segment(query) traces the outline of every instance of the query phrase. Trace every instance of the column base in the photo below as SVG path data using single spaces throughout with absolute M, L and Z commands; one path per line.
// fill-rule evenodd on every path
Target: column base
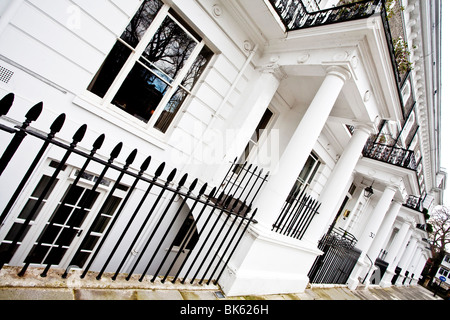
M 351 290 L 356 290 L 356 288 L 360 285 L 362 285 L 366 274 L 366 273 L 363 272 L 369 268 L 371 264 L 365 261 L 364 262 L 364 257 L 360 257 L 360 258 L 354 268 L 347 282 L 348 288 Z
M 309 282 L 308 273 L 317 256 L 321 255 L 322 251 L 318 250 L 316 246 L 306 242 L 293 239 L 278 234 L 273 232 L 260 229 L 256 226 L 247 233 L 243 242 L 247 244 L 245 251 L 236 252 L 233 259 L 229 263 L 219 282 L 222 289 L 227 296 L 260 295 L 298 293 L 304 292 Z
M 380 283 L 380 286 L 383 288 L 391 287 L 392 285 L 392 278 L 393 278 L 395 274 L 393 271 L 387 270 L 386 270 L 385 274 L 384 274 L 382 279 Z
M 400 287 L 404 286 L 403 283 L 403 282 L 405 278 L 405 276 L 401 275 L 399 275 L 395 284 L 395 286 Z

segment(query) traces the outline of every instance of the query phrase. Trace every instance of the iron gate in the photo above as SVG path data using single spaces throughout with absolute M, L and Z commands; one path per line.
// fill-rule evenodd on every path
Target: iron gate
M 317 258 L 314 263 L 308 274 L 311 283 L 320 284 L 346 284 L 349 277 L 361 254 L 361 251 L 354 247 L 357 241 L 355 237 L 341 229 L 333 229 L 327 234 L 323 236 L 319 243 L 319 249 L 325 253 Z

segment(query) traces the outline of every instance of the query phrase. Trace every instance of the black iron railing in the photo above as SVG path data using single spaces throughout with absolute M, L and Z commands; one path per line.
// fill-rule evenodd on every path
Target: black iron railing
M 404 110 L 401 91 L 402 83 L 402 78 L 399 69 L 396 57 L 394 43 L 390 27 L 387 11 L 385 5 L 385 0 L 372 0 L 360 1 L 342 5 L 322 10 L 311 12 L 307 10 L 302 0 L 269 0 L 275 10 L 283 23 L 287 31 L 291 31 L 314 27 L 369 18 L 375 14 L 379 14 L 381 18 L 383 25 L 396 81 L 399 102 L 402 106 L 402 112 Z M 408 74 L 409 70 L 404 73 Z
M 376 12 L 380 10 L 381 0 L 368 0 L 334 7 L 327 9 L 312 12 L 308 11 L 302 0 L 269 0 L 280 17 L 287 31 L 291 31 L 301 29 L 342 22 L 367 18 L 371 16 Z
M 311 283 L 320 284 L 346 284 L 350 275 L 358 260 L 361 254 L 361 251 L 355 247 L 357 241 L 355 237 L 349 233 L 341 229 L 333 229 L 321 238 L 318 248 L 325 253 L 317 258 L 314 263 L 308 274 Z
M 397 166 L 404 168 L 409 169 L 416 171 L 417 169 L 417 163 L 415 157 L 414 151 L 387 145 L 379 143 L 375 143 L 369 139 L 363 151 L 363 156 L 369 158 L 380 161 Z
M 246 203 L 251 206 L 259 192 L 268 179 L 270 172 L 268 171 L 265 173 L 263 169 L 246 162 L 242 164 L 237 162 L 239 158 L 235 158 L 228 171 L 224 177 L 216 193 L 219 194 L 222 192 L 228 195 L 233 195 L 232 203 L 238 202 L 239 204 Z M 216 203 L 223 203 L 227 200 L 225 197 L 219 201 L 215 196 L 212 201 Z
M 307 186 L 305 185 L 294 186 L 284 204 L 280 214 L 272 227 L 272 230 L 283 235 L 300 240 L 302 239 L 314 217 L 317 214 L 321 204 L 311 196 L 307 194 Z
M 414 210 L 419 212 L 423 212 L 423 199 L 422 199 L 419 197 L 413 196 L 409 196 L 405 204 L 403 205 L 406 207 Z
M 138 169 L 131 169 L 137 155 L 136 149 L 127 157 L 124 166 L 114 164 L 121 153 L 123 143 L 117 144 L 107 160 L 97 154 L 105 139 L 105 135 L 100 136 L 94 141 L 90 154 L 77 146 L 84 138 L 88 126 L 83 125 L 76 131 L 70 144 L 55 138 L 64 125 L 66 115 L 62 114 L 54 121 L 47 135 L 29 126 L 37 120 L 43 110 L 43 104 L 39 103 L 29 110 L 22 125 L 15 126 L 4 118 L 13 104 L 14 94 L 9 94 L 0 101 L 0 129 L 13 137 L 0 142 L 5 148 L 0 158 L 0 176 L 11 168 L 8 164 L 22 156 L 27 156 L 31 163 L 25 174 L 15 182 L 0 180 L 2 184 L 18 185 L 0 215 L 0 268 L 9 263 L 20 246 L 26 257 L 18 264 L 23 267 L 18 275 L 23 276 L 30 265 L 46 267 L 40 276 L 45 277 L 51 267 L 66 268 L 63 277 L 73 268 L 83 269 L 82 278 L 90 271 L 97 272 L 97 279 L 101 279 L 104 272 L 114 273 L 113 280 L 122 273 L 128 281 L 133 274 L 140 274 L 139 282 L 147 275 L 152 275 L 151 282 L 160 276 L 162 283 L 169 277 L 184 283 L 187 279 L 217 283 L 251 223 L 257 223 L 254 219 L 257 210 L 250 209 L 252 200 L 267 178 L 261 170 L 258 175 L 248 174 L 252 181 L 246 181 L 237 190 L 226 187 L 233 184 L 233 179 L 224 178 L 226 188 L 213 188 L 208 192 L 209 187 L 206 183 L 197 191 L 198 180 L 194 179 L 189 185 L 187 173 L 176 182 L 177 170 L 173 169 L 164 179 L 165 163 L 160 164 L 152 175 L 147 173 L 152 161 L 148 156 Z M 61 149 L 63 156 L 57 160 L 53 159 L 45 169 L 53 172 L 43 177 L 32 192 L 26 191 L 32 177 L 39 176 L 46 152 Z M 62 183 L 67 189 L 55 209 L 48 208 L 47 201 L 56 183 Z M 68 161 L 74 156 L 78 163 L 84 163 L 70 180 L 61 182 L 60 174 L 70 166 Z M 29 141 L 41 148 L 36 155 L 31 155 L 19 150 L 23 143 Z M 42 228 L 34 231 L 38 237 L 25 244 L 24 240 L 31 228 Z M 113 183 L 107 180 L 106 173 L 114 170 L 116 177 Z M 105 183 L 109 185 L 103 198 L 98 197 L 101 187 Z M 24 196 L 29 197 L 28 204 L 19 206 L 17 200 Z M 93 177 L 91 184 L 81 183 L 85 177 Z M 115 196 L 119 189 L 124 193 L 122 199 Z M 97 200 L 102 202 L 93 209 L 92 204 Z M 83 226 L 86 230 L 81 229 L 82 221 L 91 221 Z M 122 184 L 126 177 L 129 185 Z M 71 214 L 71 219 L 61 219 Z M 68 207 L 77 209 L 69 212 Z M 75 205 L 74 199 L 80 199 Z M 42 222 L 39 227 L 38 218 Z

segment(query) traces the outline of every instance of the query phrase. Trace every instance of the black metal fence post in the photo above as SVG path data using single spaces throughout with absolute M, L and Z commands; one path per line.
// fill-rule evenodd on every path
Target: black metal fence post
M 166 213 L 169 208 L 167 206 L 165 212 L 162 213 L 160 220 L 159 220 L 150 236 L 142 249 L 141 253 L 138 258 L 135 262 L 131 270 L 126 278 L 126 281 L 130 279 L 134 271 L 138 265 L 154 236 L 158 228 L 161 223 L 165 213 Z M 167 187 L 172 181 L 174 178 L 176 173 L 176 169 L 173 169 L 171 173 L 169 175 L 166 182 L 165 186 L 166 188 L 163 188 L 160 193 L 151 210 L 147 217 L 149 218 L 153 213 L 154 210 L 159 202 Z M 181 180 L 179 183 L 179 187 L 180 189 L 185 182 L 185 181 Z M 174 199 L 176 195 L 176 193 L 174 193 L 173 198 Z M 169 202 L 170 204 L 174 201 L 173 200 Z
M 197 225 L 196 220 L 194 220 L 187 233 L 183 243 L 181 243 L 180 248 L 173 260 L 166 273 L 162 281 L 164 283 L 168 276 L 175 263 L 179 257 L 181 253 L 185 250 L 192 236 L 196 229 Z M 201 219 L 206 208 L 208 207 L 212 197 L 216 194 L 216 188 L 213 188 L 207 198 L 204 204 L 197 217 L 197 222 Z M 189 250 L 188 254 L 187 254 L 172 281 L 174 284 L 178 276 L 185 264 L 187 260 L 192 252 L 192 250 Z M 185 219 L 184 223 L 186 223 L 189 218 L 189 214 Z
M 123 210 L 131 195 L 140 179 L 149 166 L 151 161 L 150 155 L 142 164 L 137 178 L 136 177 L 134 181 L 116 214 L 117 218 Z M 137 212 L 136 210 L 128 222 L 127 225 L 119 238 L 110 254 L 96 278 L 99 280 L 106 269 L 113 256 L 121 243 L 133 221 Z M 111 230 L 112 226 L 108 229 Z M 112 225 L 116 224 L 114 222 Z
M 50 128 L 50 132 L 47 137 L 32 163 L 13 194 L 5 208 L 0 216 L 0 228 L 20 194 L 22 190 L 31 176 L 39 162 L 55 136 L 61 129 L 65 121 L 66 115 L 62 113 L 53 123 Z
M 69 149 L 63 157 L 57 168 L 55 169 L 54 173 L 47 183 L 42 192 L 39 198 L 34 205 L 21 227 L 19 231 L 16 235 L 9 249 L 6 253 L 2 254 L 0 260 L 0 269 L 10 260 L 14 252 L 14 248 L 17 244 L 21 238 L 25 231 L 27 227 L 30 223 L 50 189 L 64 165 L 67 160 L 72 153 L 76 146 L 84 137 L 87 127 L 86 125 L 82 125 L 78 130 L 73 137 L 73 140 L 71 144 Z M 19 274 L 22 277 L 26 270 L 25 266 Z M 26 263 L 26 268 L 28 265 Z
M 182 227 L 189 219 L 191 214 L 197 205 L 201 197 L 205 192 L 208 184 L 204 184 L 202 188 L 200 190 L 198 195 L 182 223 L 180 227 L 176 233 L 177 234 L 179 233 Z M 156 271 L 155 270 L 154 276 L 151 281 L 154 282 L 156 278 L 167 259 L 173 248 L 175 244 L 175 238 L 174 238 L 159 266 Z M 165 283 L 164 282 L 167 276 L 170 271 L 170 267 L 166 275 L 161 282 Z M 185 198 L 182 205 L 180 205 L 180 209 L 186 202 L 186 198 Z M 175 222 L 175 220 L 177 216 L 177 214 L 176 214 L 172 222 Z M 191 185 L 190 191 L 193 190 L 193 186 Z M 196 181 L 193 182 L 195 182 L 194 186 L 195 188 Z M 176 260 L 175 258 L 174 263 Z M 180 249 L 179 252 L 181 251 Z
M 67 203 L 70 194 L 75 191 L 76 186 L 78 185 L 79 181 L 85 172 L 88 166 L 91 161 L 91 159 L 102 146 L 104 142 L 105 138 L 105 134 L 101 134 L 95 141 L 92 147 L 92 149 L 89 155 L 75 179 L 72 184 L 69 190 L 61 203 L 60 208 L 64 208 Z M 48 263 L 41 275 L 41 277 L 46 277 L 49 270 L 52 264 Z M 37 248 L 41 246 L 43 242 L 43 237 L 39 242 L 36 247 Z M 49 227 L 54 225 L 53 219 L 49 222 Z M 75 226 L 71 224 L 69 228 L 70 232 Z M 58 249 L 62 249 L 62 244 L 58 245 Z M 32 255 L 32 253 L 29 254 Z
M 186 196 L 184 197 L 178 209 L 174 215 L 171 221 L 154 252 L 145 269 L 139 281 L 142 281 L 147 271 L 153 262 L 160 249 L 162 245 L 166 239 L 172 227 L 177 219 L 187 200 L 189 196 L 197 185 L 198 181 L 196 178 L 191 184 L 188 191 Z M 178 192 L 180 190 L 180 186 L 184 185 L 185 182 L 188 176 L 186 173 L 180 181 L 179 186 L 177 189 Z M 160 269 L 155 272 L 154 276 L 151 280 L 151 282 L 154 282 Z M 165 213 L 161 216 L 161 220 L 165 218 Z M 176 195 L 180 196 L 179 194 Z
M 125 236 L 128 230 L 135 219 L 142 206 L 146 200 L 149 194 L 156 182 L 163 172 L 165 167 L 165 163 L 162 163 L 158 168 L 155 173 L 153 178 L 148 187 L 144 195 L 141 199 L 138 205 L 134 211 L 126 227 L 122 233 L 121 239 Z M 151 216 L 155 208 L 162 196 L 165 190 L 163 188 L 158 197 L 149 213 L 146 217 L 139 230 L 131 243 L 128 248 L 119 265 L 116 270 L 115 274 L 113 275 L 112 280 L 116 280 L 117 277 L 120 271 L 133 248 Z M 166 186 L 172 181 L 176 171 L 172 171 L 171 175 L 167 178 Z M 108 260 L 109 261 L 117 249 L 117 245 L 116 248 L 112 251 Z
M 121 210 L 115 213 L 114 217 L 110 223 L 98 245 L 84 271 L 81 276 L 84 277 L 87 273 L 92 264 L 95 260 L 99 252 L 103 246 L 109 234 L 113 228 L 120 215 L 121 211 Z M 137 149 L 134 149 L 131 153 L 126 160 L 123 170 L 118 177 L 104 202 L 107 203 L 113 195 L 115 191 L 119 185 L 125 173 L 129 167 L 134 161 L 136 157 L 137 153 Z M 101 277 L 100 273 L 97 277 L 98 281 Z
M 38 119 L 42 111 L 43 107 L 43 103 L 41 102 L 31 108 L 25 116 L 26 120 L 23 123 L 21 127 L 18 127 L 18 130 L 14 136 L 10 143 L 5 150 L 0 160 L 0 177 L 4 171 L 12 158 L 21 144 L 23 140 L 27 135 L 26 130 L 32 122 Z M 6 102 L 2 103 L 4 107 L 8 106 L 9 102 L 13 103 L 10 98 L 6 98 Z

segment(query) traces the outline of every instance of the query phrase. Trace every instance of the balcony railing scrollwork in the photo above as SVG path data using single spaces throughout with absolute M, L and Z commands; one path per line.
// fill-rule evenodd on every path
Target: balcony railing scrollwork
M 396 80 L 399 102 L 403 106 L 403 102 L 401 98 L 401 94 L 402 78 L 395 52 L 394 40 L 392 35 L 387 11 L 386 9 L 385 0 L 371 0 L 359 1 L 350 3 L 312 12 L 307 9 L 302 0 L 269 0 L 274 9 L 285 26 L 287 32 L 308 28 L 315 27 L 368 18 L 378 13 L 380 17 L 383 25 L 395 78 Z M 401 72 L 406 74 L 409 72 Z
M 415 156 L 414 151 L 387 145 L 373 142 L 369 141 L 366 145 L 363 151 L 364 158 L 365 157 L 380 161 L 400 167 L 417 171 L 417 162 Z
M 340 22 L 368 18 L 380 10 L 381 0 L 370 0 L 347 4 L 313 12 L 308 11 L 302 0 L 269 0 L 272 5 L 280 17 L 288 31 Z

